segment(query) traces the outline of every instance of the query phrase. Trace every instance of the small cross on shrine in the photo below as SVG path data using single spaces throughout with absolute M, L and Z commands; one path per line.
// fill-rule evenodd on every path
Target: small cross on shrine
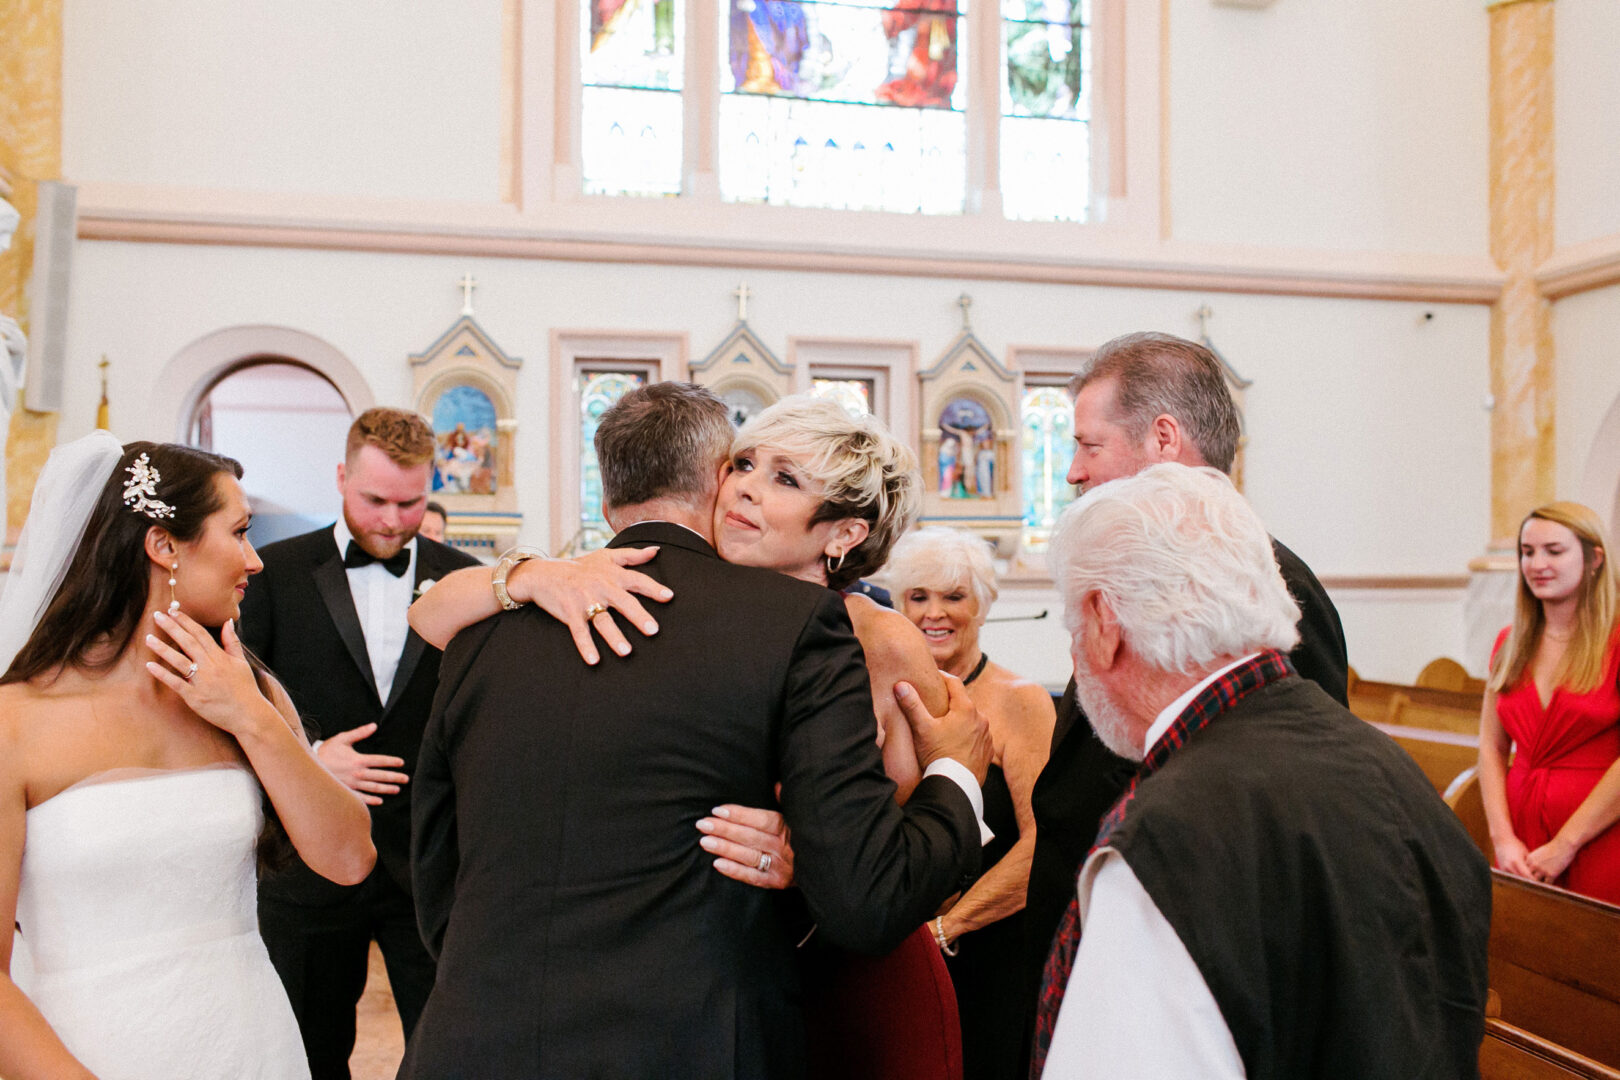
M 463 292 L 463 303 L 460 315 L 470 317 L 474 315 L 472 296 L 477 283 L 470 273 L 466 273 L 458 284 Z
M 957 298 L 956 303 L 961 309 L 962 313 L 963 331 L 967 332 L 971 331 L 970 315 L 970 310 L 972 303 L 972 299 L 968 294 L 964 293 Z
M 1195 313 L 1199 323 L 1199 337 L 1201 341 L 1209 341 L 1208 324 L 1213 315 L 1213 309 L 1206 303 L 1199 307 Z
M 745 283 L 740 283 L 737 289 L 731 293 L 738 301 L 738 318 L 739 322 L 745 322 L 747 317 L 747 302 L 752 293 Z

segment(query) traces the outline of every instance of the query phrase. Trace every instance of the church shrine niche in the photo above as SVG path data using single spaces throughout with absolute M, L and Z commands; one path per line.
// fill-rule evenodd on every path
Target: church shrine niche
M 492 555 L 514 545 L 521 525 L 514 471 L 517 425 L 514 409 L 516 375 L 523 361 L 505 354 L 471 315 L 471 278 L 462 279 L 466 297 L 462 316 L 424 352 L 408 357 L 413 371 L 416 411 L 430 420 L 435 440 L 432 481 L 433 497 L 447 508 L 446 541 L 475 555 Z
M 753 293 L 745 283 L 731 293 L 738 300 L 738 319 L 724 340 L 704 358 L 690 365 L 689 371 L 691 380 L 712 390 L 728 407 L 733 425 L 739 427 L 755 414 L 793 392 L 793 366 L 785 363 L 757 336 L 747 322 L 747 304 Z
M 1018 420 L 1022 381 L 993 355 L 970 329 L 968 316 L 971 300 L 965 296 L 957 300 L 963 311 L 963 327 L 957 338 L 932 366 L 918 375 L 922 424 L 918 457 L 924 473 L 923 521 L 971 531 L 992 544 L 998 557 L 1009 558 L 1017 551 L 1024 524 L 1023 492 L 1020 480 L 1021 432 Z

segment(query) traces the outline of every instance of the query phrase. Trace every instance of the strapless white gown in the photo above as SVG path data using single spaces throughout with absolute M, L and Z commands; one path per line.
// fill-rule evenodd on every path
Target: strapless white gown
M 257 930 L 255 844 L 262 822 L 260 788 L 251 773 L 233 766 L 195 770 L 98 777 L 70 788 L 27 812 L 17 919 L 27 946 L 20 983 L 69 1049 L 101 1080 L 305 1080 L 310 1076 L 294 1015 Z

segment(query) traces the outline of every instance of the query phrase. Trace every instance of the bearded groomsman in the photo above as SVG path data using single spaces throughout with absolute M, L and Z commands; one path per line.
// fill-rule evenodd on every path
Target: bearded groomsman
M 409 1039 L 434 980 L 434 965 L 419 937 L 409 869 L 410 798 L 403 788 L 411 774 L 437 684 L 440 654 L 409 629 L 406 610 L 425 587 L 449 572 L 476 563 L 471 557 L 418 534 L 427 501 L 435 439 L 422 416 L 403 410 L 374 407 L 353 421 L 336 478 L 344 512 L 334 525 L 269 545 L 260 551 L 265 570 L 251 580 L 241 611 L 241 638 L 283 682 L 315 742 L 322 763 L 370 805 L 378 863 L 366 881 L 352 888 L 335 885 L 297 863 L 261 882 L 259 908 L 262 933 L 298 1018 L 314 1080 L 346 1080 L 355 1037 L 355 1008 L 366 982 L 370 942 L 380 944 L 405 1035 Z

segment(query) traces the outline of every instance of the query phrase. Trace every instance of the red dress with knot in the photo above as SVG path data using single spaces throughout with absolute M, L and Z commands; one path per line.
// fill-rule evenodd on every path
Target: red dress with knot
M 1544 707 L 1528 669 L 1518 683 L 1497 695 L 1497 717 L 1516 747 L 1506 775 L 1506 800 L 1516 836 L 1531 851 L 1550 841 L 1620 756 L 1620 632 L 1610 640 L 1603 679 L 1590 691 L 1581 695 L 1557 687 Z M 1615 823 L 1584 846 L 1554 884 L 1578 893 L 1620 905 L 1620 823 Z M 1509 631 L 1505 628 L 1498 637 L 1493 653 L 1501 648 Z

